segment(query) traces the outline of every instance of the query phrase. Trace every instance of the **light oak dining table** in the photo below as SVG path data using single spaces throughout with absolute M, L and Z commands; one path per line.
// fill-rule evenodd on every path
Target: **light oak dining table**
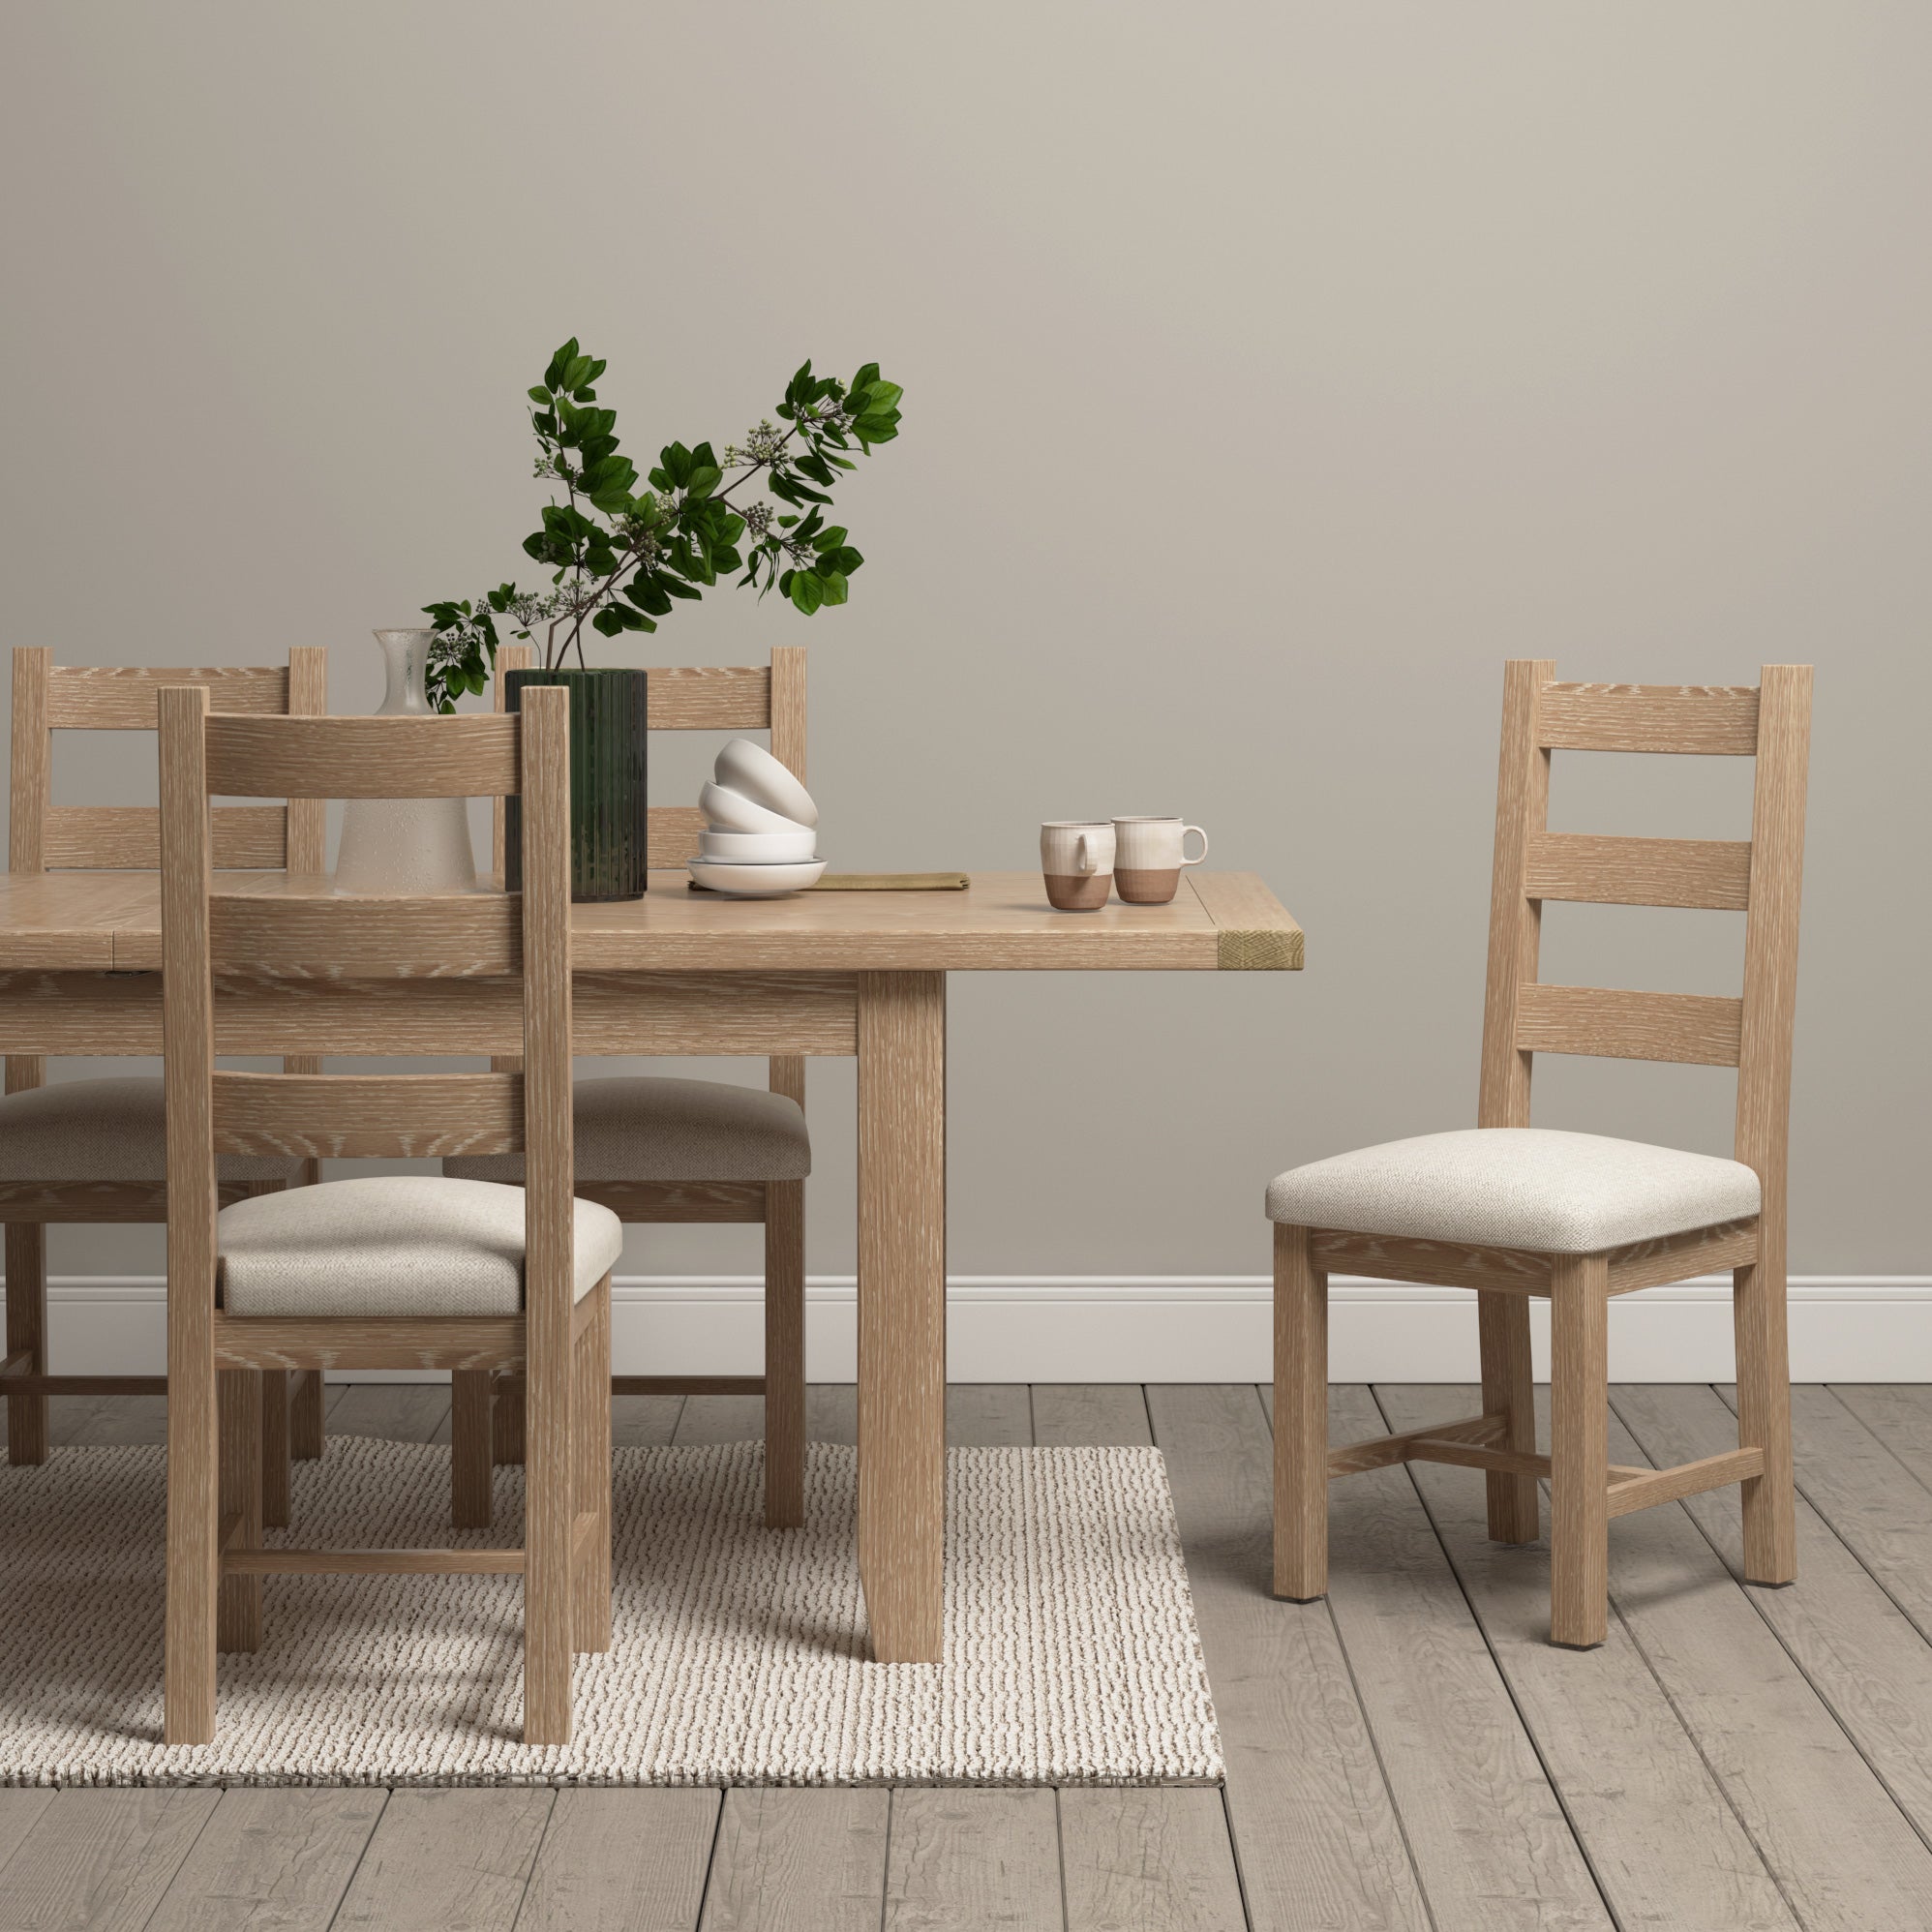
M 974 873 L 968 891 L 814 892 L 756 901 L 690 891 L 682 873 L 653 873 L 645 898 L 573 908 L 574 1046 L 581 1055 L 856 1056 L 858 1064 L 859 1555 L 874 1656 L 884 1662 L 938 1662 L 943 1646 L 946 1241 L 946 986 L 951 972 L 1299 970 L 1303 932 L 1255 875 L 1203 870 L 1188 872 L 1173 902 L 1068 915 L 1048 908 L 1039 873 Z M 0 1053 L 151 1056 L 162 1050 L 158 878 L 133 871 L 0 875 Z M 216 1044 L 222 1054 L 516 1054 L 521 1046 L 516 981 L 467 975 L 463 948 L 472 899 L 451 898 L 450 946 L 419 966 L 439 987 L 431 1002 L 399 1004 L 381 979 L 356 977 L 354 957 L 343 957 L 339 976 L 290 982 L 226 979 L 216 992 Z M 221 872 L 218 891 L 336 898 L 328 875 Z M 371 906 L 369 943 L 379 944 L 379 900 Z

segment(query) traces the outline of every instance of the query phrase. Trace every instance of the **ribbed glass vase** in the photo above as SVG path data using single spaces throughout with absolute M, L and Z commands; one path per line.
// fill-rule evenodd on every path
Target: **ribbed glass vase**
M 570 693 L 570 766 L 572 900 L 583 902 L 634 899 L 646 892 L 648 859 L 648 673 L 636 668 L 510 671 L 506 679 L 506 708 L 520 710 L 522 690 L 530 684 L 566 686 Z M 506 891 L 521 889 L 521 800 L 506 800 Z

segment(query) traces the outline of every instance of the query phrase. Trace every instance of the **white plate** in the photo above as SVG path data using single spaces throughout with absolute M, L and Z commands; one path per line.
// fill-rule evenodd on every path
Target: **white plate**
M 803 826 L 817 827 L 820 813 L 809 794 L 788 768 L 764 748 L 745 739 L 733 739 L 722 749 L 715 760 L 714 775 L 718 784 L 740 794 L 774 813 Z
M 812 830 L 800 822 L 773 811 L 732 788 L 707 780 L 701 790 L 698 805 L 710 830 L 749 832 L 794 832 Z
M 694 859 L 687 861 L 688 870 L 697 884 L 722 894 L 758 897 L 777 895 L 802 890 L 815 884 L 826 871 L 828 861 L 822 859 L 803 863 L 769 864 L 715 862 Z

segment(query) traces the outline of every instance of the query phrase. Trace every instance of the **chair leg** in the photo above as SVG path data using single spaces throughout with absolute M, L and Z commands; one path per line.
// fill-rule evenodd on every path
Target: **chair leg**
M 182 1312 L 187 1295 L 179 1280 L 170 1278 L 166 1476 L 166 1573 L 165 1660 L 165 1740 L 169 1746 L 208 1743 L 214 1736 L 216 1697 L 216 1611 L 219 1576 L 219 1505 L 216 1375 L 204 1320 L 194 1321 Z
M 526 1387 L 521 1377 L 505 1377 L 495 1384 L 491 1422 L 493 1462 L 498 1464 L 523 1464 L 526 1460 L 526 1425 L 527 1411 Z
M 765 1463 L 766 1523 L 772 1527 L 796 1526 L 803 1522 L 806 1438 L 804 1182 L 768 1182 L 765 1192 Z
M 1274 1230 L 1275 1445 L 1274 1477 L 1274 1591 L 1277 1596 L 1307 1602 L 1327 1591 L 1327 1277 L 1313 1264 L 1310 1228 L 1277 1223 Z
M 560 1745 L 570 1741 L 573 1649 L 573 1503 L 575 1472 L 571 1422 L 575 1378 L 568 1312 L 561 1314 L 560 1333 L 545 1339 L 539 1332 L 538 1287 L 528 1294 L 527 1437 L 526 1442 L 524 1742 L 532 1745 Z
M 1764 1449 L 1765 1472 L 1741 1484 L 1744 1576 L 1750 1583 L 1768 1585 L 1788 1585 L 1796 1579 L 1796 1555 L 1785 1284 L 1782 1264 L 1761 1261 L 1733 1271 L 1739 1445 Z
M 493 1371 L 456 1371 L 452 1374 L 452 1524 L 458 1528 L 478 1528 L 490 1526 L 493 1506 L 492 1416 Z
M 610 1336 L 611 1332 L 610 1281 L 608 1275 L 592 1292 L 597 1303 L 590 1322 L 577 1342 L 577 1381 L 571 1420 L 576 1444 L 574 1512 L 592 1517 L 592 1525 L 578 1555 L 573 1583 L 573 1641 L 576 1651 L 608 1651 L 611 1642 L 612 1468 Z
M 219 1372 L 219 1513 L 221 1520 L 240 1518 L 231 1548 L 260 1548 L 263 1524 L 262 1445 L 262 1374 L 258 1371 L 244 1369 Z M 260 1647 L 262 1579 L 258 1574 L 226 1577 L 219 1582 L 216 1649 L 226 1652 L 252 1652 Z
M 1498 1447 L 1532 1456 L 1536 1450 L 1529 1298 L 1519 1294 L 1479 1291 L 1477 1296 L 1484 1414 L 1506 1414 L 1510 1423 Z M 1535 1476 L 1494 1471 L 1487 1473 L 1488 1527 L 1492 1541 L 1517 1545 L 1534 1542 L 1539 1534 L 1539 1485 Z
M 5 1230 L 6 1352 L 32 1351 L 27 1373 L 43 1375 L 48 1373 L 45 1292 L 45 1229 L 41 1223 L 8 1223 Z M 9 1459 L 14 1465 L 45 1464 L 48 1453 L 48 1402 L 45 1394 L 13 1392 L 5 1396 Z
M 290 1450 L 293 1460 L 320 1460 L 323 1454 L 324 1436 L 323 1373 L 319 1370 L 296 1372 L 291 1408 Z
M 1607 1583 L 1609 1477 L 1607 1355 L 1609 1268 L 1606 1255 L 1555 1256 L 1551 1285 L 1553 1334 L 1552 1430 L 1552 1644 L 1573 1647 L 1592 1647 L 1605 1642 L 1608 1628 Z
M 260 1373 L 262 1447 L 261 1465 L 262 1516 L 264 1526 L 287 1527 L 290 1518 L 290 1419 L 289 1391 L 290 1372 L 268 1370 Z

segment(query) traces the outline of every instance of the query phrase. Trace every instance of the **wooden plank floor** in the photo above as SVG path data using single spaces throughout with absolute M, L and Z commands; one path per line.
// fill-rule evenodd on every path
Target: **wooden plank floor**
M 1736 1492 L 1713 1492 L 1613 1525 L 1611 1640 L 1588 1654 L 1547 1646 L 1548 1551 L 1489 1544 L 1479 1474 L 1433 1465 L 1380 1470 L 1335 1486 L 1331 1597 L 1303 1607 L 1269 1597 L 1269 1399 L 1259 1387 L 955 1387 L 947 1431 L 953 1443 L 1160 1444 L 1166 1457 L 1230 1768 L 1226 1790 L 0 1791 L 0 1932 L 23 1928 L 518 1928 L 527 1932 L 948 1932 L 991 1926 L 1025 1932 L 1491 1932 L 1491 1928 L 1668 1928 L 1675 1932 L 1890 1932 L 1932 1923 L 1932 1387 L 1804 1388 L 1796 1400 L 1801 1582 L 1780 1592 L 1743 1587 Z M 1665 1464 L 1715 1453 L 1736 1438 L 1728 1388 L 1615 1389 L 1612 1459 Z M 720 1442 L 759 1433 L 757 1399 L 619 1399 L 614 1432 L 624 1443 Z M 447 1441 L 447 1389 L 367 1385 L 331 1389 L 329 1431 Z M 1334 1389 L 1332 1433 L 1343 1439 L 1468 1412 L 1472 1392 L 1434 1386 Z M 160 1441 L 164 1404 L 144 1399 L 55 1402 L 56 1442 Z M 809 1421 L 818 1440 L 853 1440 L 853 1390 L 815 1388 Z

